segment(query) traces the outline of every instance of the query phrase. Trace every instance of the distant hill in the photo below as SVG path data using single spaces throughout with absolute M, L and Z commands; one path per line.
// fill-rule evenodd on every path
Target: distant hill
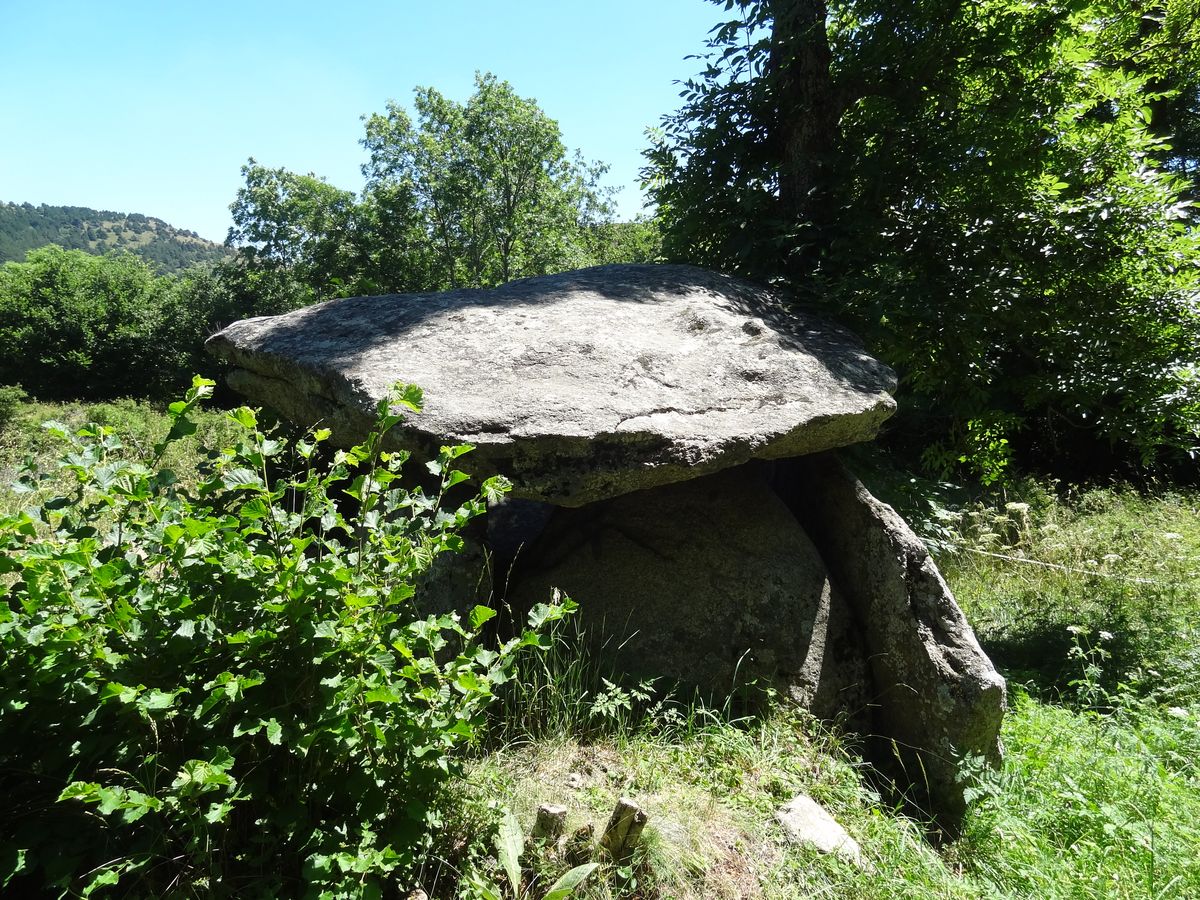
M 221 260 L 231 252 L 223 246 L 201 238 L 193 232 L 177 229 L 162 220 L 136 213 L 128 214 L 82 207 L 21 204 L 0 202 L 0 263 L 23 260 L 27 251 L 52 243 L 71 249 L 78 249 L 99 255 L 111 250 L 125 249 L 141 257 L 162 273 L 175 272 L 197 263 Z

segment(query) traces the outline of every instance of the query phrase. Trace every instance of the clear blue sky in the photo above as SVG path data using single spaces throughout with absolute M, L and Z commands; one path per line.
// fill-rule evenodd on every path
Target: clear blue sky
M 567 146 L 613 166 L 608 183 L 623 188 L 618 198 L 621 215 L 630 217 L 642 207 L 637 178 L 645 128 L 679 105 L 677 80 L 696 74 L 701 64 L 683 57 L 701 51 L 707 31 L 724 17 L 723 8 L 700 0 L 522 0 L 518 2 L 377 0 L 239 0 L 0 0 L 0 200 L 84 206 L 153 215 L 214 240 L 223 240 L 229 224 L 228 208 L 240 183 L 239 168 L 251 155 L 264 164 L 319 174 L 341 188 L 361 188 L 361 114 L 382 110 L 389 97 L 408 104 L 414 86 L 429 85 L 460 101 L 471 95 L 475 70 L 492 71 L 559 121 Z

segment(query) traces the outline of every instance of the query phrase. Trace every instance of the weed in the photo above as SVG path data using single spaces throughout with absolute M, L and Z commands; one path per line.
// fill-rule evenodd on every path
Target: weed
M 418 410 L 420 391 L 404 388 L 380 403 L 376 429 L 363 444 L 333 454 L 332 468 L 318 470 L 314 461 L 328 430 L 292 442 L 260 430 L 255 413 L 245 407 L 229 414 L 241 433 L 191 488 L 161 465 L 173 442 L 198 430 L 191 414 L 213 383 L 198 379 L 188 397 L 169 408 L 170 426 L 144 461 L 131 456 L 110 426 L 50 427 L 64 446 L 57 475 L 30 469 L 17 486 L 25 501 L 19 512 L 0 518 L 0 571 L 8 592 L 0 614 L 0 785 L 10 813 L 0 825 L 0 883 L 29 891 L 42 884 L 69 891 L 182 896 L 296 894 L 308 889 L 329 897 L 355 897 L 393 887 L 413 869 L 436 824 L 432 806 L 439 787 L 459 772 L 461 749 L 476 739 L 495 686 L 509 679 L 518 650 L 541 644 L 536 629 L 567 615 L 564 607 L 535 606 L 528 630 L 494 647 L 480 633 L 494 611 L 479 605 L 466 616 L 419 617 L 413 603 L 420 577 L 438 555 L 462 547 L 457 531 L 506 485 L 493 479 L 456 507 L 446 495 L 467 478 L 453 464 L 469 447 L 445 447 L 427 466 L 438 487 L 433 494 L 400 486 L 407 454 L 384 451 L 383 435 L 401 420 L 392 405 Z M 272 461 L 291 456 L 302 465 L 272 481 Z M 349 516 L 334 501 L 340 493 L 355 500 Z

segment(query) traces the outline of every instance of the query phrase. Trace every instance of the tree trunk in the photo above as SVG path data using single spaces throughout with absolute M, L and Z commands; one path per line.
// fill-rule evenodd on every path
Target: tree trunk
M 780 202 L 785 216 L 797 228 L 784 265 L 789 275 L 798 282 L 814 273 L 829 239 L 828 231 L 832 218 L 829 175 L 832 154 L 836 144 L 842 108 L 830 71 L 831 55 L 827 31 L 827 5 L 825 0 L 770 0 L 773 23 L 769 72 L 775 84 L 777 117 L 776 126 L 781 155 L 779 179 Z

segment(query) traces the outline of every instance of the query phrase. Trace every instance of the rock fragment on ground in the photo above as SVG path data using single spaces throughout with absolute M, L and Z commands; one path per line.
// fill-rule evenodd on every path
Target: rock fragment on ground
M 794 843 L 812 847 L 824 854 L 834 854 L 862 868 L 866 867 L 861 847 L 823 807 L 806 794 L 799 794 L 777 811 L 776 818 L 787 836 Z

